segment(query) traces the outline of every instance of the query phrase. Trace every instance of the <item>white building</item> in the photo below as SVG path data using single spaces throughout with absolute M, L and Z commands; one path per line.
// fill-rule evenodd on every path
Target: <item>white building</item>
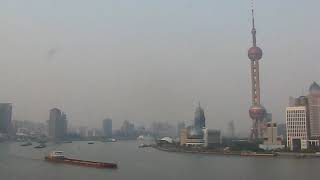
M 286 116 L 287 136 L 287 147 L 288 147 L 292 150 L 296 150 L 307 149 L 308 147 L 308 142 L 307 121 L 307 108 L 304 106 L 298 106 L 296 107 L 287 107 L 286 110 Z

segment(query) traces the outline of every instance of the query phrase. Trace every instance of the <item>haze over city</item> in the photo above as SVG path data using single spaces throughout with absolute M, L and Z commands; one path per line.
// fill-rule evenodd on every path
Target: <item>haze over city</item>
M 62 1 L 36 0 L 23 2 L 14 0 L 0 1 L 0 60 L 0 81 L 1 85 L 0 102 L 12 102 L 14 107 L 13 119 L 43 122 L 47 121 L 51 107 L 58 107 L 66 111 L 70 124 L 99 127 L 103 118 L 111 117 L 115 126 L 119 127 L 124 119 L 139 123 L 149 124 L 154 121 L 167 121 L 175 124 L 179 121 L 191 121 L 196 106 L 199 100 L 206 111 L 207 127 L 225 128 L 229 120 L 234 120 L 238 132 L 248 133 L 251 122 L 247 112 L 250 105 L 250 66 L 247 56 L 247 50 L 251 42 L 251 19 L 249 2 L 207 0 L 198 2 L 192 1 L 133 1 L 129 0 L 119 1 L 82 1 L 78 0 Z M 258 44 L 264 51 L 264 56 L 261 61 L 260 72 L 262 103 L 273 115 L 273 120 L 277 122 L 285 122 L 285 108 L 288 103 L 288 95 L 297 96 L 306 93 L 309 86 L 313 81 L 319 81 L 319 60 L 320 52 L 315 44 L 319 44 L 320 39 L 317 35 L 320 29 L 320 25 L 316 22 L 320 1 L 270 0 L 256 2 L 257 15 Z

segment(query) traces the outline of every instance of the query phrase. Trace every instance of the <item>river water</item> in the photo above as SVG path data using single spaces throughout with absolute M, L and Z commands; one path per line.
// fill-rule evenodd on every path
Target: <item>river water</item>
M 121 142 L 109 143 L 97 142 L 91 146 L 86 142 L 75 142 L 67 144 L 48 144 L 48 147 L 43 149 L 34 149 L 33 146 L 23 147 L 19 145 L 22 143 L 0 143 L 0 180 L 111 180 L 126 180 L 130 179 L 135 180 L 188 180 L 203 179 L 226 180 L 283 180 L 320 179 L 320 159 L 271 158 L 208 155 L 192 154 L 172 153 L 160 151 L 152 148 L 138 148 L 136 141 L 119 141 Z M 117 162 L 119 167 L 117 170 L 89 168 L 62 164 L 55 164 L 46 162 L 42 159 L 46 154 L 54 150 L 60 150 L 64 151 L 66 156 L 74 158 L 111 162 Z

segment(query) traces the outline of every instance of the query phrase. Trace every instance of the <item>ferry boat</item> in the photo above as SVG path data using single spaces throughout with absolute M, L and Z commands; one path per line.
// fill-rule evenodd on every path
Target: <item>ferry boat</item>
M 20 145 L 21 146 L 29 146 L 33 144 L 29 141 L 25 143 Z
M 268 157 L 273 157 L 278 155 L 275 153 L 260 153 L 248 151 L 244 151 L 240 153 L 240 156 L 253 156 Z
M 101 162 L 90 161 L 74 159 L 66 158 L 63 153 L 63 151 L 53 151 L 47 156 L 45 156 L 45 160 L 51 162 L 58 163 L 62 163 L 74 165 L 84 166 L 88 167 L 103 168 L 110 168 L 115 169 L 117 168 L 117 164 L 113 163 L 109 163 Z
M 141 143 L 138 147 L 141 148 L 150 147 L 152 146 L 147 144 Z
M 101 142 L 117 142 L 117 140 L 113 138 L 109 138 L 109 139 L 104 140 Z
M 40 145 L 33 147 L 38 149 L 41 148 L 45 148 L 46 146 L 46 144 L 42 143 L 40 144 L 38 144 Z

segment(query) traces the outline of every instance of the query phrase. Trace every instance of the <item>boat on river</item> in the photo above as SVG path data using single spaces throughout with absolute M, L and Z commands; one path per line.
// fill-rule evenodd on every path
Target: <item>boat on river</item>
M 152 145 L 148 144 L 141 143 L 138 147 L 140 148 L 151 147 L 151 146 Z
M 108 138 L 108 139 L 101 141 L 104 142 L 117 142 L 117 140 L 113 138 Z
M 47 147 L 46 146 L 46 144 L 42 143 L 34 147 L 34 148 L 38 149 Z
M 31 141 L 27 141 L 26 143 L 19 145 L 22 146 L 28 146 L 32 145 Z
M 117 168 L 117 164 L 113 163 L 100 162 L 83 160 L 75 159 L 68 158 L 64 156 L 63 151 L 53 151 L 47 156 L 45 156 L 45 160 L 50 162 L 59 163 L 69 164 L 74 165 L 90 167 L 101 168 L 108 168 L 115 169 Z
M 251 156 L 266 157 L 273 157 L 278 155 L 275 153 L 260 153 L 248 151 L 244 151 L 240 153 L 240 156 Z

